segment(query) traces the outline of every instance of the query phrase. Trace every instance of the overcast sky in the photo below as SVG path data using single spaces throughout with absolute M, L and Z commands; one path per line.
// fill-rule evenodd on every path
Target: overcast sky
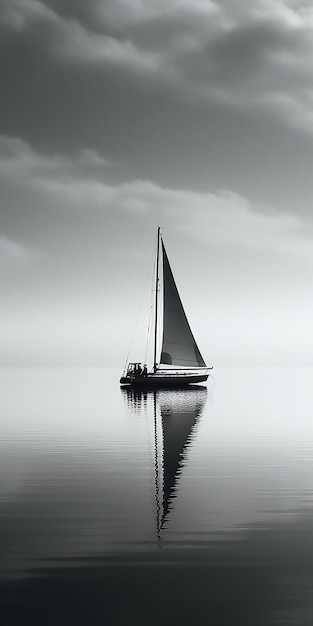
M 157 224 L 161 227 L 181 296 L 200 349 L 209 364 L 313 364 L 313 213 L 313 7 L 308 0 L 27 0 L 0 0 L 0 305 L 1 363 L 111 363 L 122 366 L 128 349 L 154 245 Z

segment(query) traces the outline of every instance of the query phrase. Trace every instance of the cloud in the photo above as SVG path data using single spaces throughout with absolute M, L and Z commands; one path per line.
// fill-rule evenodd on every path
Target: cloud
M 131 210 L 137 206 L 160 216 L 160 220 L 166 216 L 169 221 L 176 229 L 205 243 L 225 249 L 237 248 L 279 254 L 286 254 L 291 257 L 313 262 L 313 225 L 294 215 L 282 214 L 269 207 L 252 206 L 246 199 L 235 193 L 222 191 L 215 193 L 198 193 L 193 191 L 165 189 L 144 181 L 135 181 L 126 185 L 120 186 L 115 192 L 115 204 Z
M 42 206 L 59 207 L 65 211 L 70 208 L 87 211 L 100 210 L 117 219 L 123 214 L 132 214 L 134 219 L 149 220 L 153 216 L 193 238 L 222 249 L 238 249 L 288 255 L 292 258 L 313 262 L 313 224 L 295 215 L 279 213 L 270 207 L 254 206 L 245 198 L 230 191 L 221 191 L 214 193 L 165 188 L 148 181 L 135 180 L 128 182 L 110 183 L 107 174 L 108 162 L 95 152 L 86 150 L 77 154 L 72 160 L 59 155 L 49 156 L 38 153 L 22 140 L 2 137 L 0 141 L 0 181 L 14 191 L 17 182 L 23 193 L 23 198 L 28 195 L 30 206 L 34 194 L 39 194 Z M 8 255 L 25 258 L 26 252 L 3 239 L 2 251 Z
M 185 97 L 224 103 L 230 107 L 243 108 L 253 111 L 263 111 L 292 126 L 313 130 L 312 100 L 313 94 L 313 8 L 304 0 L 221 0 L 217 2 L 206 0 L 108 0 L 104 3 L 96 0 L 84 5 L 77 4 L 77 9 L 62 15 L 55 9 L 55 3 L 32 0 L 3 0 L 0 9 L 0 28 L 38 42 L 40 49 L 45 50 L 55 61 L 80 66 L 93 65 L 99 68 L 114 68 L 125 76 L 127 72 L 141 77 L 141 90 L 148 85 L 158 89 L 169 88 Z
M 218 3 L 210 0 L 116 0 L 108 0 L 104 5 L 101 0 L 97 0 L 94 4 L 94 9 L 97 15 L 113 27 L 119 30 L 141 24 L 147 24 L 152 21 L 160 19 L 169 19 L 174 18 L 180 15 L 192 17 L 194 15 L 198 15 L 201 17 L 209 17 L 219 13 Z
M 54 301 L 62 312 L 70 302 L 74 312 L 82 310 L 75 302 L 92 302 L 96 310 L 102 310 L 117 324 L 116 311 L 123 310 L 123 302 L 128 301 L 137 306 L 137 291 L 124 274 L 131 261 L 134 274 L 143 285 L 151 252 L 150 243 L 157 223 L 162 225 L 166 241 L 173 243 L 173 259 L 180 259 L 178 269 L 189 278 L 189 303 L 187 290 L 186 306 L 191 313 L 196 307 L 192 292 L 198 284 L 209 304 L 203 313 L 203 337 L 207 336 L 207 313 L 209 309 L 213 328 L 215 320 L 221 336 L 225 338 L 225 356 L 242 349 L 241 343 L 254 345 L 255 337 L 268 337 L 267 323 L 274 328 L 305 327 L 312 311 L 309 286 L 313 255 L 313 222 L 285 213 L 279 213 L 272 207 L 254 204 L 244 197 L 229 190 L 198 192 L 187 189 L 165 187 L 146 180 L 112 181 L 109 163 L 100 154 L 86 149 L 70 156 L 42 153 L 18 138 L 1 137 L 0 142 L 0 169 L 1 209 L 0 268 L 4 285 L 2 297 L 11 306 L 23 309 L 28 301 L 33 309 L 45 311 Z M 286 342 L 286 335 L 279 330 L 282 341 L 282 347 Z M 107 294 L 112 305 L 107 309 Z M 105 304 L 98 306 L 103 296 Z M 272 355 L 272 342 L 268 354 Z M 238 332 L 237 321 L 242 329 Z
M 0 9 L 0 26 L 18 32 L 22 32 L 28 29 L 33 24 L 39 24 L 43 22 L 53 21 L 55 18 L 53 11 L 39 0 L 3 0 Z
M 98 34 L 89 30 L 76 19 L 63 18 L 52 9 L 38 0 L 3 0 L 3 4 L 0 8 L 0 27 L 19 34 L 25 34 L 38 40 L 40 46 L 55 59 L 68 63 L 82 65 L 94 64 L 115 65 L 141 73 L 153 73 L 157 70 L 159 62 L 158 55 L 147 50 L 144 55 L 129 38 L 118 39 L 106 34 Z
M 69 185 L 73 179 L 78 179 L 82 173 L 87 180 L 90 173 L 94 177 L 102 177 L 103 175 L 112 164 L 93 150 L 87 149 L 82 150 L 71 159 L 62 155 L 49 155 L 37 152 L 25 141 L 16 137 L 0 136 L 0 178 L 7 184 L 19 187 L 26 184 L 35 187 L 38 185 L 44 187 L 45 182 L 51 184 L 55 180 L 57 184 L 66 179 Z
M 84 7 L 85 15 L 61 15 L 47 3 L 36 0 L 3 0 L 0 10 L 0 25 L 5 29 L 37 39 L 42 47 L 56 60 L 81 66 L 114 67 L 123 72 L 130 72 L 141 75 L 151 85 L 173 89 L 191 97 L 211 100 L 234 106 L 271 112 L 291 125 L 313 129 L 312 102 L 313 92 L 313 11 L 308 2 L 300 0 L 222 0 L 218 3 L 208 0 L 109 0 L 105 3 L 95 0 Z
M 0 235 L 0 257 L 2 264 L 13 266 L 11 265 L 22 266 L 27 265 L 33 260 L 37 257 L 37 252 L 34 251 L 20 243 L 2 235 Z

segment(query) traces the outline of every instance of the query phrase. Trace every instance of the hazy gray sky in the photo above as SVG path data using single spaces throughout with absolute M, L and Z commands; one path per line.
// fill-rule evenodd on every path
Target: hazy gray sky
M 313 196 L 313 7 L 305 0 L 40 0 L 0 0 L 0 247 L 1 313 L 0 338 L 2 363 L 124 363 L 155 240 L 156 225 L 160 224 L 188 317 L 208 364 L 313 364 L 312 316 L 313 220 L 311 207 Z

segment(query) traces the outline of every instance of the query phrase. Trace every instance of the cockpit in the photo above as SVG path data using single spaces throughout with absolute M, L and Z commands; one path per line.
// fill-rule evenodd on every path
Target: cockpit
M 147 376 L 147 367 L 145 363 L 143 367 L 140 362 L 133 362 L 128 364 L 127 371 L 127 376 L 135 377 L 140 376 Z

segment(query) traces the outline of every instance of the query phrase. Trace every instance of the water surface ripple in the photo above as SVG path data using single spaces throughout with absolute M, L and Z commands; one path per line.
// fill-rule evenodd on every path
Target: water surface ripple
M 215 383 L 178 391 L 135 392 L 118 388 L 118 372 L 102 369 L 13 369 L 1 369 L 0 482 L 0 607 L 4 626 L 23 624 L 196 624 L 266 626 L 280 624 L 304 626 L 313 624 L 313 506 L 313 413 L 312 370 L 308 368 L 285 368 L 217 369 L 214 373 Z

